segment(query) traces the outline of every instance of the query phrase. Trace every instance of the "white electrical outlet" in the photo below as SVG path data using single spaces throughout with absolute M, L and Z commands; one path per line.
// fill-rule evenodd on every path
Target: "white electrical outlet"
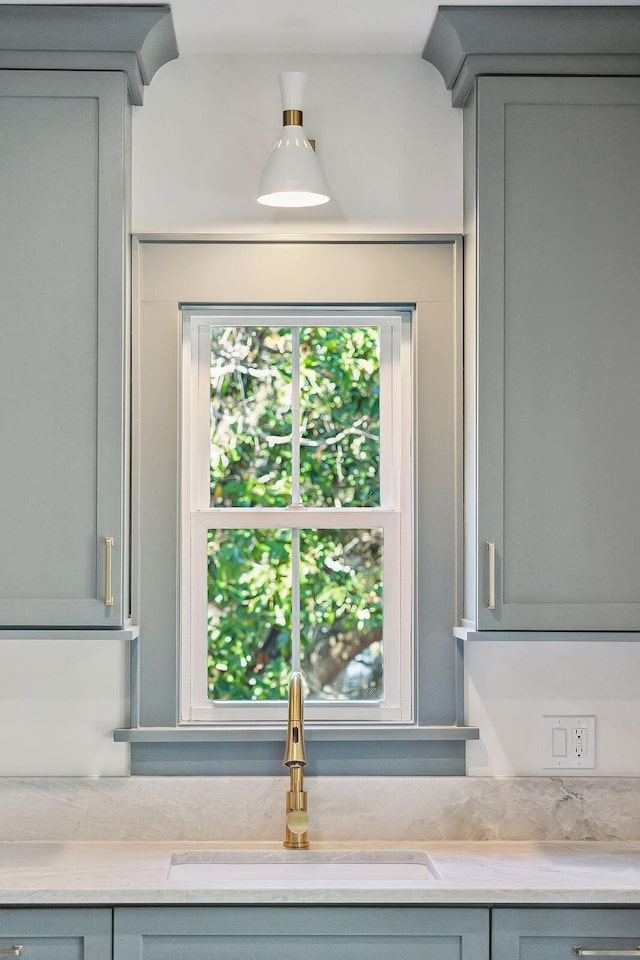
M 595 769 L 595 716 L 543 716 L 543 768 L 550 769 L 556 768 L 567 769 Z

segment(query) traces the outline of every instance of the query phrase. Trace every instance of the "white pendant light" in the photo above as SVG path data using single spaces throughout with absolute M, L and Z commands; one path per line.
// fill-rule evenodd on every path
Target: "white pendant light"
M 283 129 L 263 170 L 259 185 L 258 202 L 265 205 L 279 207 L 302 207 L 319 205 L 328 202 L 330 197 L 326 181 L 318 159 L 303 129 L 302 98 L 306 74 L 295 72 L 286 72 L 279 75 L 283 112 Z

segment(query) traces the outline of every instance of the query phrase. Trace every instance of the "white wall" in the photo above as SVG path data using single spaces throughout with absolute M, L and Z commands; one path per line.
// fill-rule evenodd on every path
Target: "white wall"
M 161 69 L 146 92 L 146 106 L 135 109 L 133 157 L 133 227 L 135 232 L 425 232 L 462 232 L 462 123 L 436 70 L 416 57 L 385 56 L 217 57 L 183 57 Z M 640 726 L 640 645 L 613 643 L 530 643 L 481 643 L 467 644 L 467 721 L 480 725 L 482 740 L 468 749 L 471 774 L 546 774 L 540 764 L 540 717 L 545 713 L 595 713 L 598 725 L 598 774 L 640 775 L 636 731 Z M 115 641 L 77 641 L 61 643 L 0 643 L 0 775 L 126 775 L 126 746 L 112 743 L 110 729 L 126 722 L 126 647 Z M 308 135 L 318 139 L 318 153 L 334 192 L 334 202 L 310 212 L 278 212 L 259 207 L 254 198 L 260 170 L 278 132 L 280 113 L 277 72 L 300 68 L 308 74 L 305 120 Z
M 126 745 L 113 743 L 113 729 L 126 723 L 127 707 L 125 692 L 128 686 L 127 646 L 123 641 L 106 639 L 90 640 L 80 638 L 66 641 L 40 640 L 0 641 L 0 776 L 118 776 L 128 774 L 128 754 Z
M 612 639 L 606 642 L 560 642 L 526 641 L 521 643 L 498 641 L 473 641 L 466 644 L 466 696 L 469 721 L 480 726 L 481 740 L 468 746 L 468 770 L 471 775 L 551 775 L 551 771 L 542 769 L 542 715 L 590 715 L 596 716 L 596 770 L 583 771 L 581 775 L 612 776 L 640 776 L 640 750 L 637 743 L 640 726 L 640 643 L 617 642 Z M 580 775 L 580 771 L 561 770 L 561 776 Z
M 460 232 L 462 221 L 461 113 L 450 108 L 450 98 L 437 71 L 418 57 L 388 56 L 213 57 L 185 56 L 163 67 L 146 90 L 144 107 L 135 109 L 134 132 L 133 227 L 136 232 L 282 231 L 365 231 Z M 284 70 L 299 69 L 307 74 L 304 118 L 307 135 L 317 139 L 317 151 L 335 198 L 328 205 L 308 211 L 275 211 L 260 206 L 255 200 L 259 175 L 281 128 L 282 113 L 277 74 Z

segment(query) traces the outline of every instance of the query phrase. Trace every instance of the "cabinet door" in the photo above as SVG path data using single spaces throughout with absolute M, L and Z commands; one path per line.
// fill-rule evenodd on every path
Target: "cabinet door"
M 195 908 L 124 908 L 116 910 L 115 921 L 114 960 L 246 960 L 250 955 L 265 960 L 327 960 L 389 960 L 389 956 L 400 956 L 404 960 L 488 960 L 488 910 L 484 909 L 314 906 L 258 907 L 227 906 Z
M 24 960 L 111 960 L 111 909 L 30 909 L 0 909 L 0 956 L 19 956 Z
M 640 910 L 596 909 L 534 909 L 494 909 L 492 919 L 492 960 L 574 960 L 580 956 L 593 960 L 606 960 L 610 958 L 640 957 Z
M 637 370 L 640 353 L 640 80 L 633 78 L 479 78 L 477 91 L 478 343 L 478 626 L 483 629 L 640 631 L 640 377 Z M 489 542 L 495 544 L 495 610 L 486 608 L 490 588 Z
M 121 626 L 123 621 L 125 368 L 126 220 L 126 162 L 128 107 L 126 79 L 123 73 L 4 71 L 0 71 L 0 191 L 2 195 L 0 250 L 0 442 L 3 457 L 0 473 L 0 626 Z M 114 538 L 111 553 L 112 605 L 107 600 L 107 538 Z

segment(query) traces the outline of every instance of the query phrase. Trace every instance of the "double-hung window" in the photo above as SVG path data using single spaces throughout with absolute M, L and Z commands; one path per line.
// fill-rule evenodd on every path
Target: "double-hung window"
M 181 722 L 186 723 L 266 723 L 283 719 L 290 670 L 301 668 L 306 682 L 306 717 L 312 721 L 406 723 L 414 720 L 412 382 L 410 309 L 361 307 L 199 307 L 182 309 L 181 599 Z

